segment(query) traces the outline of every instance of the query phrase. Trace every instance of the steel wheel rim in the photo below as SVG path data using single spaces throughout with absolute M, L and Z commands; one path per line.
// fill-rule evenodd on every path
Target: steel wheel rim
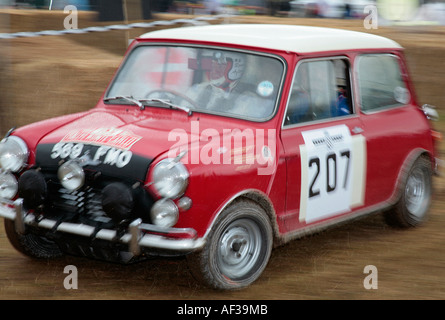
M 425 203 L 425 199 L 429 196 L 429 192 L 426 181 L 426 176 L 423 170 L 419 169 L 415 169 L 412 173 L 408 178 L 406 185 L 405 192 L 405 196 L 407 208 L 410 213 L 419 218 L 423 216 L 424 212 Z
M 217 255 L 217 259 L 220 270 L 224 276 L 228 277 L 231 279 L 238 279 L 247 277 L 259 258 L 261 253 L 262 234 L 259 226 L 252 219 L 241 219 L 230 223 L 220 238 Z

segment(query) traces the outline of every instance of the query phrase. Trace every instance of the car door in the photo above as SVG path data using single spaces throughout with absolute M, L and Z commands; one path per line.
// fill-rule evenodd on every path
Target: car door
M 360 54 L 355 61 L 355 71 L 358 87 L 358 100 L 360 104 L 361 117 L 363 124 L 363 134 L 368 142 L 367 154 L 369 166 L 368 176 L 372 177 L 367 183 L 367 202 L 371 205 L 377 205 L 388 201 L 394 193 L 396 182 L 403 164 L 410 154 L 419 144 L 415 137 L 421 137 L 425 126 L 425 118 L 415 106 L 407 84 L 402 61 L 400 57 L 394 54 L 386 53 Z
M 288 232 L 295 231 L 308 225 L 324 221 L 347 214 L 364 205 L 366 173 L 366 142 L 363 134 L 363 125 L 355 110 L 351 87 L 351 73 L 349 60 L 345 57 L 301 60 L 297 65 L 283 123 L 281 135 L 285 155 L 287 171 L 286 213 L 283 218 Z

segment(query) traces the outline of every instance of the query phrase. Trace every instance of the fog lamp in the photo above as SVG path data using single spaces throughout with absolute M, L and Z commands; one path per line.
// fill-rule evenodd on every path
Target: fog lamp
M 47 185 L 45 179 L 43 175 L 40 171 L 34 170 L 28 170 L 21 175 L 18 182 L 18 192 L 20 197 L 23 198 L 23 205 L 27 210 L 31 209 L 35 209 L 40 206 L 44 204 L 45 200 L 47 197 Z
M 85 174 L 83 169 L 81 165 L 76 161 L 70 160 L 59 167 L 58 172 L 58 177 L 61 183 L 64 188 L 70 191 L 74 191 L 80 189 L 84 184 L 85 178 Z
M 119 223 L 124 220 L 129 219 L 132 213 L 134 202 L 132 191 L 124 184 L 119 182 L 115 182 L 106 186 L 102 191 L 102 206 L 105 213 L 115 221 Z
M 0 198 L 7 199 L 12 199 L 17 194 L 18 188 L 18 183 L 14 175 L 10 173 L 4 173 L 0 174 Z
M 175 225 L 178 220 L 179 215 L 179 211 L 177 207 L 173 201 L 169 199 L 164 198 L 156 202 L 153 206 L 151 210 L 150 215 L 152 223 L 158 226 L 165 227 L 171 227 Z

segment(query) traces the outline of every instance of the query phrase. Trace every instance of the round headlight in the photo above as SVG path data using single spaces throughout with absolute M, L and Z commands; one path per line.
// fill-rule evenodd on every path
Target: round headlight
M 0 141 L 0 165 L 3 170 L 8 171 L 17 172 L 21 170 L 25 166 L 28 159 L 28 149 L 25 142 L 21 138 L 14 136 L 10 136 Z
M 15 176 L 10 173 L 2 173 L 4 174 L 0 174 L 0 198 L 8 199 L 12 199 L 17 193 L 18 189 L 18 183 L 15 177 Z
M 169 198 L 176 198 L 182 195 L 185 191 L 188 185 L 189 174 L 185 166 L 181 162 L 177 162 L 175 159 L 169 158 L 161 161 L 155 166 L 153 173 L 153 178 L 154 186 L 158 192 L 162 197 Z
M 158 226 L 165 227 L 171 227 L 175 225 L 178 220 L 179 212 L 178 208 L 172 200 L 163 198 L 155 203 L 150 211 L 150 215 L 152 223 Z
M 72 160 L 65 163 L 59 167 L 58 172 L 58 177 L 63 187 L 69 191 L 73 191 L 77 190 L 83 186 L 85 179 L 85 174 L 83 168 L 75 161 Z

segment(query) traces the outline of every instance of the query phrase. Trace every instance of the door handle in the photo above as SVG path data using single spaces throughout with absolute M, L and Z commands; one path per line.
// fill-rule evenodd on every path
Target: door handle
M 363 132 L 364 130 L 365 129 L 355 126 L 357 127 L 355 127 L 352 129 L 351 130 L 353 133 L 358 134 Z

